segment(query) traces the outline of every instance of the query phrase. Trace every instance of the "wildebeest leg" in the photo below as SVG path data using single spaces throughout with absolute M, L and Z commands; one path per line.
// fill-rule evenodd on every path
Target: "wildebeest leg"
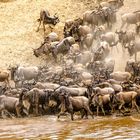
M 84 108 L 88 114 L 90 114 L 92 117 L 93 119 L 93 114 L 88 106 L 85 106 Z
M 115 42 L 114 43 L 115 47 L 118 53 L 119 53 L 119 50 L 117 44 L 118 46 L 118 41 L 117 41 Z
M 84 110 L 79 111 L 83 113 L 82 114 L 81 118 L 83 118 L 85 115 L 87 120 L 88 118 L 88 114 L 87 110 L 83 109 Z
M 87 120 L 88 118 L 88 113 L 85 109 L 85 114 Z
M 61 107 L 61 110 L 57 117 L 59 118 L 62 114 L 63 116 L 67 110 L 65 106 L 65 103 L 61 103 L 59 107 L 60 109 Z
M 122 112 L 121 109 L 125 103 L 123 102 L 122 102 L 119 107 L 119 112 L 123 113 Z
M 36 31 L 37 32 L 38 32 L 41 24 L 41 19 L 39 19 L 39 25 Z
M 4 110 L 1 111 L 2 118 L 6 118 L 6 115 L 4 114 L 6 114 L 11 118 L 15 117 L 11 114 L 11 113 L 4 109 Z
M 1 116 L 4 120 L 6 118 L 5 111 L 6 110 L 2 110 L 1 112 Z
M 138 113 L 140 113 L 139 108 L 135 100 L 133 100 L 132 103 L 132 108 L 135 107 Z
M 35 113 L 37 117 L 39 113 L 39 112 L 38 108 L 39 110 L 39 106 L 37 102 L 35 105 Z
M 45 113 L 47 109 L 47 106 L 42 105 L 42 113 Z
M 72 122 L 74 119 L 73 114 L 74 116 L 74 112 L 72 111 L 70 111 L 71 117 Z
M 25 109 L 23 109 L 23 113 L 27 116 L 29 116 L 29 114 L 27 110 Z
M 49 27 L 52 33 L 53 29 L 53 28 L 50 24 Z
M 111 23 L 110 25 L 109 21 L 107 21 L 107 28 L 110 29 L 111 29 Z
M 35 101 L 35 113 L 37 117 L 39 113 L 39 97 L 38 93 L 35 93 L 35 96 L 32 98 L 36 98 L 34 99 Z
M 122 22 L 122 24 L 120 28 L 120 30 L 123 28 L 126 23 L 124 22 Z
M 135 51 L 135 62 L 137 62 L 137 53 Z
M 127 23 L 126 29 L 128 29 L 128 28 L 130 24 Z
M 102 111 L 105 117 L 105 112 L 103 106 L 100 106 Z
M 65 112 L 60 112 L 57 117 L 59 120 L 60 116 L 61 116 L 65 114 Z
M 111 110 L 111 113 L 114 113 L 114 106 L 110 103 L 109 102 L 109 106 Z
M 21 117 L 20 110 L 20 106 L 17 106 L 16 109 L 16 113 L 18 117 Z
M 45 34 L 45 29 L 46 31 L 45 27 L 45 23 L 43 23 L 43 29 Z
M 55 52 L 53 51 L 52 50 L 52 55 L 54 58 L 55 62 L 57 62 L 57 56 Z
M 6 79 L 5 82 L 6 85 L 9 89 L 10 87 L 9 79 Z
M 81 120 L 85 115 L 85 110 L 80 110 L 81 116 Z
M 97 106 L 97 117 L 99 113 L 99 106 Z

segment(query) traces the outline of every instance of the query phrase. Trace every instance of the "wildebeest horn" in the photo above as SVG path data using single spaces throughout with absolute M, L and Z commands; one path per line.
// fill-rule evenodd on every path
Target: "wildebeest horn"
M 129 46 L 127 45 L 125 45 L 124 48 L 129 48 Z
M 60 84 L 60 86 L 54 89 L 54 92 L 59 88 L 62 86 Z
M 55 13 L 54 16 L 57 17 L 58 17 L 57 13 Z
M 40 22 L 40 18 L 35 21 Z
M 120 31 L 119 32 L 117 28 L 115 32 L 115 33 L 119 33 Z
M 11 64 L 7 67 L 10 68 L 11 68 Z
M 126 32 L 127 31 L 123 31 L 121 32 L 125 34 Z

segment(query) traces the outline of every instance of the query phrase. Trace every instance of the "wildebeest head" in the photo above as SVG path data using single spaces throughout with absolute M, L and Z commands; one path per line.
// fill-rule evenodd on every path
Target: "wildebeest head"
M 33 49 L 33 52 L 36 57 L 39 57 L 43 51 L 43 47 L 44 43 L 41 43 L 41 46 L 39 48 L 35 49 Z
M 140 23 L 136 24 L 136 33 L 139 34 L 140 32 Z
M 52 20 L 52 24 L 55 25 L 60 22 L 59 17 L 58 18 L 57 14 L 55 14 Z
M 50 92 L 49 101 L 49 106 L 51 106 L 51 107 L 55 105 L 54 104 L 52 105 L 52 103 L 57 103 L 56 104 L 56 105 L 59 104 L 60 104 L 59 93 L 58 91 L 54 90 Z
M 23 89 L 22 87 L 21 92 L 19 96 L 19 102 L 23 104 L 24 108 L 25 107 L 28 111 L 30 107 L 30 100 L 28 92 L 28 89 L 24 88 Z
M 123 30 L 117 31 L 117 29 L 115 33 L 118 34 L 119 42 L 121 42 L 124 37 L 125 34 L 126 36 L 126 31 L 121 31 Z
M 18 65 L 14 66 L 9 68 L 9 69 L 11 72 L 11 79 L 14 80 L 16 72 L 18 68 Z
M 40 55 L 40 53 L 36 50 L 38 49 L 33 49 L 33 54 L 37 57 L 41 56 Z
M 133 56 L 135 52 L 135 46 L 133 45 L 135 45 L 132 41 L 129 46 L 125 46 L 125 48 L 128 48 L 128 53 L 129 51 L 130 56 Z
M 91 105 L 95 106 L 93 107 L 97 106 L 97 105 L 99 101 L 98 102 L 99 98 L 98 100 L 98 95 L 96 94 L 92 94 L 91 103 Z
M 48 45 L 51 45 L 46 42 L 42 42 L 44 43 L 41 43 L 40 47 L 36 49 L 33 49 L 33 52 L 36 57 L 38 57 L 42 54 L 46 54 L 50 52 L 50 46 Z
M 71 105 L 70 98 L 69 100 L 70 94 L 65 91 L 63 91 L 59 97 L 62 104 L 63 102 L 67 108 L 68 106 L 68 108 L 72 106 L 69 105 Z
M 124 0 L 118 0 L 118 8 L 122 7 L 124 4 Z

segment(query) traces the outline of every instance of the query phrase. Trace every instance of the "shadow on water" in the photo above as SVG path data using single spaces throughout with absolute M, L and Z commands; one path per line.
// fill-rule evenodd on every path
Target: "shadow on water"
M 42 116 L 44 117 L 24 118 L 20 119 L 16 119 L 0 120 L 0 140 L 14 140 L 31 139 L 35 140 L 42 139 L 56 139 L 54 140 L 61 139 L 69 140 L 76 139 L 76 140 L 93 139 L 91 140 L 98 139 L 111 140 L 115 139 L 119 140 L 125 139 L 129 140 L 130 139 L 132 140 L 139 139 L 140 135 L 140 129 L 139 131 L 140 124 L 135 121 L 132 120 L 131 117 L 95 117 L 95 119 L 86 119 L 82 120 L 76 117 L 75 121 L 71 121 L 69 117 L 62 117 L 58 120 L 55 116 Z

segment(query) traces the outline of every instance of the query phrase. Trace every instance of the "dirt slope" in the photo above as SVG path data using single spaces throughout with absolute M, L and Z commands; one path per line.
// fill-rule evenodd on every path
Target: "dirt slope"
M 13 65 L 17 64 L 29 66 L 30 65 L 42 65 L 48 62 L 42 58 L 36 58 L 34 55 L 33 57 L 32 48 L 37 48 L 40 44 L 40 43 L 43 39 L 43 31 L 38 32 L 38 34 L 35 30 L 37 29 L 38 24 L 36 21 L 39 17 L 39 13 L 41 9 L 47 9 L 49 10 L 51 14 L 58 13 L 59 16 L 61 21 L 55 28 L 55 31 L 62 37 L 62 33 L 63 25 L 66 19 L 82 16 L 82 13 L 88 9 L 89 8 L 93 8 L 95 4 L 91 1 L 84 1 L 84 3 L 79 0 L 18 0 L 14 1 L 12 0 L 9 2 L 0 2 L 0 20 L 1 18 L 0 25 L 0 67 L 8 67 L 9 65 Z M 119 15 L 128 11 L 128 10 L 131 11 L 140 9 L 140 0 L 125 0 L 125 5 L 118 13 Z M 116 27 L 120 26 L 117 22 Z M 49 29 L 47 32 L 50 33 Z M 5 1 L 7 0 L 2 0 Z

